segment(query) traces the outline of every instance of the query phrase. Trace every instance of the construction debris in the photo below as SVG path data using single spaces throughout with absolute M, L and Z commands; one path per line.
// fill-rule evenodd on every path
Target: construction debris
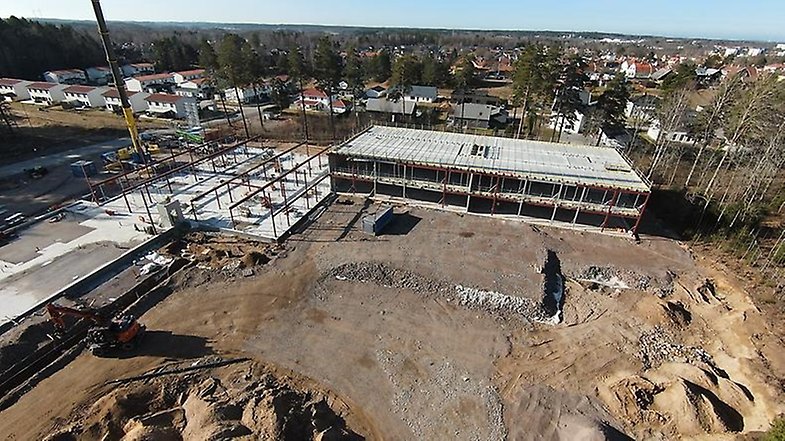
M 712 357 L 702 348 L 683 345 L 674 342 L 672 336 L 664 329 L 658 325 L 641 334 L 639 341 L 640 347 L 639 356 L 642 362 L 644 369 L 650 369 L 658 367 L 664 363 L 671 362 L 688 363 L 699 367 L 708 366 L 712 368 L 712 370 L 719 371 Z

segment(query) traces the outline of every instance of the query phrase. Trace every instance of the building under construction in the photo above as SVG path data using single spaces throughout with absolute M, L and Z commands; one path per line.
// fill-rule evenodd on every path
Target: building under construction
M 373 126 L 342 144 L 330 153 L 329 161 L 333 191 L 340 193 L 363 194 L 424 203 L 443 208 L 490 215 L 515 216 L 552 223 L 609 228 L 637 232 L 650 195 L 650 184 L 634 170 L 629 160 L 614 148 L 550 143 L 526 140 L 402 128 Z

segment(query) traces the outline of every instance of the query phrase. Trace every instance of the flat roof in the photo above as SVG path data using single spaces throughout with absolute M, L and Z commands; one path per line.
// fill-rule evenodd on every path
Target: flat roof
M 495 174 L 514 175 L 524 178 L 540 181 L 614 188 L 643 192 L 650 192 L 650 186 L 634 169 L 627 159 L 614 148 L 544 142 L 527 140 L 467 134 L 378 126 L 373 126 L 338 147 L 333 153 L 362 158 L 385 160 Z

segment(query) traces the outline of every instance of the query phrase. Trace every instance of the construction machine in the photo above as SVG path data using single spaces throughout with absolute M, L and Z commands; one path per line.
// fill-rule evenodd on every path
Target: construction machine
M 85 339 L 86 346 L 91 353 L 97 356 L 103 356 L 114 350 L 119 349 L 125 351 L 130 351 L 137 347 L 145 332 L 145 326 L 139 323 L 133 315 L 123 315 L 111 318 L 104 317 L 100 312 L 88 309 L 84 310 L 66 307 L 50 303 L 45 307 L 58 335 L 63 335 L 66 330 L 66 324 L 64 318 L 68 316 L 84 319 L 90 322 Z

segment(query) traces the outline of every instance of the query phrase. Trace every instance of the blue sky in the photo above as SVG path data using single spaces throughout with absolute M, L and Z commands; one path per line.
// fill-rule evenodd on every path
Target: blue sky
M 482 1 L 472 0 L 241 0 L 103 0 L 102 4 L 108 20 L 231 22 L 254 23 L 281 23 L 476 29 L 508 29 L 598 31 L 690 37 L 757 39 L 785 42 L 785 0 L 662 0 L 646 1 L 624 0 L 513 0 Z M 91 0 L 0 0 L 0 17 L 14 15 L 33 18 L 92 19 Z

